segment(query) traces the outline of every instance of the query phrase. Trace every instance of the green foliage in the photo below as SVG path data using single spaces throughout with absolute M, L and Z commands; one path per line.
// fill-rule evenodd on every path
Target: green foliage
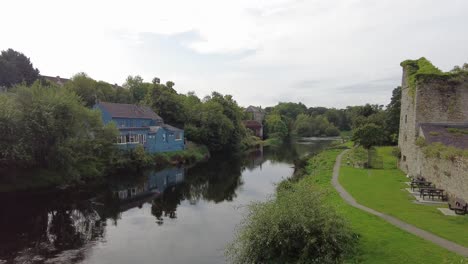
M 185 150 L 179 151 L 157 153 L 151 154 L 146 152 L 142 146 L 138 145 L 135 149 L 129 150 L 118 150 L 112 157 L 111 163 L 112 165 L 112 172 L 131 172 L 140 171 L 146 168 L 165 167 L 172 165 L 186 164 L 190 164 L 206 160 L 210 157 L 210 153 L 207 147 L 203 145 L 199 145 L 192 142 L 188 142 Z
M 9 88 L 17 84 L 23 83 L 30 85 L 39 78 L 39 70 L 36 68 L 34 68 L 29 58 L 22 53 L 16 51 L 12 49 L 10 49 L 1 52 L 0 57 L 0 87 L 4 86 Z
M 441 134 L 439 132 L 431 131 L 429 134 L 432 136 L 437 136 Z
M 121 103 L 131 103 L 134 101 L 133 96 L 129 89 L 124 88 L 112 85 L 108 83 L 101 81 L 96 81 L 90 77 L 85 73 L 79 73 L 74 75 L 69 82 L 65 83 L 65 88 L 77 94 L 81 99 L 85 106 L 90 107 L 94 106 L 98 100 L 99 101 Z
M 353 251 L 357 241 L 357 237 L 350 229 L 344 220 L 331 208 L 324 203 L 325 194 L 317 189 L 313 190 L 307 186 L 293 185 L 287 181 L 280 184 L 277 190 L 276 199 L 261 203 L 255 203 L 249 206 L 247 217 L 243 223 L 242 227 L 235 240 L 227 250 L 227 254 L 233 263 L 340 263 L 345 255 Z
M 426 142 L 425 138 L 421 137 L 418 137 L 415 142 L 416 145 L 420 147 L 422 147 L 426 145 Z
M 10 126 L 0 126 L 0 162 L 2 166 L 10 167 L 15 166 L 41 168 L 64 172 L 68 181 L 79 181 L 87 178 L 101 176 L 108 166 L 108 161 L 114 150 L 114 141 L 118 131 L 113 125 L 103 126 L 100 113 L 86 108 L 81 104 L 77 95 L 69 90 L 56 87 L 45 87 L 37 83 L 30 87 L 21 86 L 15 89 L 15 93 L 1 94 L 0 99 L 5 105 L 0 112 L 0 119 Z
M 459 136 L 468 135 L 468 129 L 452 128 L 447 128 L 447 130 L 448 132 L 456 135 L 457 136 Z
M 450 146 L 448 146 L 438 142 L 436 142 L 428 145 L 424 146 L 423 151 L 426 156 L 426 157 L 433 158 L 438 158 L 450 160 L 454 161 L 457 158 L 462 157 L 467 158 L 468 156 L 468 150 L 465 150 L 457 148 Z
M 186 119 L 185 115 L 188 109 L 184 108 L 183 100 L 182 96 L 178 94 L 175 90 L 164 85 L 158 84 L 154 84 L 148 89 L 148 93 L 146 94 L 145 103 L 150 106 L 157 113 L 163 118 L 166 123 L 171 124 L 177 126 L 181 126 L 185 123 Z
M 447 80 L 454 76 L 452 73 L 445 73 L 433 65 L 430 61 L 423 57 L 419 58 L 421 59 L 415 60 L 407 60 L 402 62 L 401 65 L 406 70 L 407 74 L 407 81 L 409 88 L 408 94 L 414 98 L 415 97 L 416 87 L 419 83 L 427 82 L 428 81 L 438 79 L 443 80 Z
M 353 134 L 352 139 L 354 142 L 359 144 L 365 148 L 365 149 L 369 149 L 373 146 L 376 146 L 382 144 L 384 140 L 383 136 L 384 132 L 382 127 L 379 126 L 372 123 L 371 123 L 358 127 L 357 129 L 353 130 Z
M 137 75 L 138 76 L 128 76 L 123 86 L 124 88 L 129 90 L 135 102 L 139 102 L 143 100 L 148 92 L 150 88 L 151 84 L 149 83 L 144 83 L 143 78 Z
M 294 131 L 297 135 L 305 137 L 318 136 L 340 136 L 340 131 L 334 125 L 329 122 L 327 118 L 323 115 L 315 116 L 311 116 L 304 114 L 299 114 L 294 124 Z
M 265 128 L 269 136 L 269 137 L 274 138 L 285 139 L 288 135 L 288 128 L 287 124 L 283 121 L 280 115 L 276 114 L 271 114 L 266 117 L 265 126 Z
M 401 95 L 402 93 L 401 86 L 397 86 L 392 92 L 391 102 L 387 106 L 385 111 L 386 115 L 385 122 L 385 131 L 388 136 L 388 141 L 392 144 L 396 144 L 398 140 L 400 120 L 401 104 Z

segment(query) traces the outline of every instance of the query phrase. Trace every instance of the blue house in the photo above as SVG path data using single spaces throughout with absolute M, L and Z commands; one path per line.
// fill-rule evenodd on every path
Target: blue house
M 144 106 L 139 106 L 131 104 L 126 104 L 99 102 L 93 107 L 101 111 L 104 124 L 114 122 L 119 130 L 119 136 L 116 143 L 121 149 L 132 149 L 141 144 L 148 153 L 166 152 L 181 150 L 185 149 L 184 131 L 164 123 L 163 119 L 148 107 Z

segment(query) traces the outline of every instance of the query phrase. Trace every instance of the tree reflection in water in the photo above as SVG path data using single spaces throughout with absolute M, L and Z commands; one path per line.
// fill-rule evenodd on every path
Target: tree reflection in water
M 240 186 L 244 184 L 241 176 L 244 170 L 252 170 L 263 165 L 266 160 L 290 163 L 302 155 L 302 148 L 287 146 L 267 150 L 259 149 L 250 153 L 226 156 L 214 156 L 208 161 L 189 168 L 170 168 L 159 171 L 150 171 L 143 175 L 129 175 L 125 177 L 116 177 L 108 182 L 107 187 L 98 191 L 50 193 L 46 195 L 26 196 L 0 197 L 0 262 L 15 263 L 73 263 L 85 260 L 86 252 L 105 237 L 106 223 L 117 225 L 124 212 L 138 207 L 146 211 L 145 202 L 151 205 L 151 214 L 155 217 L 157 225 L 162 225 L 166 221 L 177 218 L 177 208 L 184 200 L 190 205 L 196 205 L 201 201 L 216 203 L 234 201 Z
M 182 201 L 187 200 L 190 204 L 195 205 L 201 200 L 217 203 L 224 201 L 232 201 L 236 196 L 236 191 L 243 183 L 241 178 L 242 172 L 245 167 L 242 163 L 242 156 L 231 156 L 228 158 L 225 156 L 215 156 L 207 162 L 198 165 L 187 170 L 184 181 L 168 187 L 157 197 L 152 201 L 151 212 L 156 218 L 156 222 L 161 226 L 164 222 L 164 218 L 177 218 L 176 211 L 177 207 Z
M 11 198 L 2 198 L 0 222 L 0 259 L 15 263 L 39 263 L 46 259 L 51 263 L 75 262 L 84 259 L 83 250 L 93 241 L 97 241 L 103 238 L 105 234 L 105 220 L 101 218 L 90 202 L 75 203 L 71 197 L 61 195 L 57 197 L 39 197 Z

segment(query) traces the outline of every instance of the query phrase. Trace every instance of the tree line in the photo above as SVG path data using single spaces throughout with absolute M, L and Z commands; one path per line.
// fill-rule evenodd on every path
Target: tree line
M 349 106 L 343 109 L 320 107 L 306 107 L 303 103 L 282 102 L 273 107 L 269 107 L 265 108 L 266 113 L 265 124 L 265 132 L 268 137 L 276 137 L 283 139 L 289 136 L 294 135 L 305 137 L 334 136 L 339 136 L 341 131 L 353 131 L 353 134 L 359 133 L 361 128 L 371 124 L 377 126 L 380 131 L 376 135 L 378 141 L 382 144 L 396 144 L 398 139 L 401 97 L 401 88 L 398 87 L 393 90 L 391 101 L 387 106 L 367 104 L 362 106 Z
M 137 164 L 142 155 L 136 152 L 125 156 L 114 145 L 118 132 L 117 128 L 111 124 L 105 126 L 102 122 L 100 113 L 91 107 L 99 101 L 148 105 L 169 124 L 183 128 L 188 140 L 205 145 L 213 152 L 220 151 L 237 151 L 250 146 L 252 135 L 243 124 L 244 112 L 231 95 L 225 95 L 215 92 L 201 99 L 193 93 L 181 94 L 174 89 L 175 83 L 170 81 L 160 85 L 158 77 L 147 83 L 139 76 L 129 76 L 121 87 L 102 81 L 97 81 L 84 73 L 78 73 L 62 86 L 41 76 L 39 72 L 25 55 L 10 49 L 0 54 L 0 91 L 8 91 L 0 94 L 0 169 L 43 170 L 59 172 L 69 180 L 80 181 L 103 175 L 123 164 Z
M 95 80 L 84 73 L 78 73 L 62 86 L 41 77 L 38 70 L 24 54 L 9 49 L 0 53 L 0 87 L 9 91 L 0 95 L 0 157 L 0 167 L 44 168 L 64 171 L 78 179 L 83 175 L 99 175 L 117 163 L 122 164 L 122 156 L 115 152 L 113 144 L 118 131 L 114 126 L 103 126 L 99 113 L 90 108 L 98 101 L 121 103 L 141 104 L 149 106 L 164 119 L 166 123 L 183 128 L 188 140 L 205 145 L 212 151 L 237 151 L 253 145 L 253 133 L 242 124 L 249 117 L 231 95 L 223 95 L 217 92 L 201 98 L 193 92 L 182 94 L 176 91 L 174 82 L 169 81 L 162 85 L 156 77 L 150 82 L 146 82 L 139 76 L 129 76 L 122 86 Z M 344 109 L 317 107 L 307 107 L 301 103 L 282 102 L 272 107 L 265 108 L 266 116 L 264 123 L 265 135 L 270 138 L 284 139 L 293 135 L 306 136 L 337 136 L 341 131 L 352 130 L 359 134 L 359 129 L 370 124 L 377 126 L 380 133 L 374 133 L 382 142 L 395 143 L 397 138 L 399 122 L 399 99 L 400 93 L 397 87 L 394 91 L 391 103 L 385 108 L 378 105 L 351 106 Z

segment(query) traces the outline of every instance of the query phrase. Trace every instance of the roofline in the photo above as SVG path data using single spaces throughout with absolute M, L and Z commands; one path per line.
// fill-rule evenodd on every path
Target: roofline
M 159 119 L 163 120 L 162 119 L 161 117 L 156 118 L 152 118 L 148 117 L 149 118 L 142 117 L 138 117 L 122 116 L 114 116 L 110 114 L 111 118 L 121 118 L 136 119 L 147 119 L 152 120 Z
M 468 126 L 468 122 L 462 122 L 464 123 L 456 122 L 451 122 L 439 123 L 433 122 L 435 123 L 428 122 L 424 122 L 426 123 L 418 123 L 418 126 L 425 125 L 442 126 L 456 126 L 463 127 Z

